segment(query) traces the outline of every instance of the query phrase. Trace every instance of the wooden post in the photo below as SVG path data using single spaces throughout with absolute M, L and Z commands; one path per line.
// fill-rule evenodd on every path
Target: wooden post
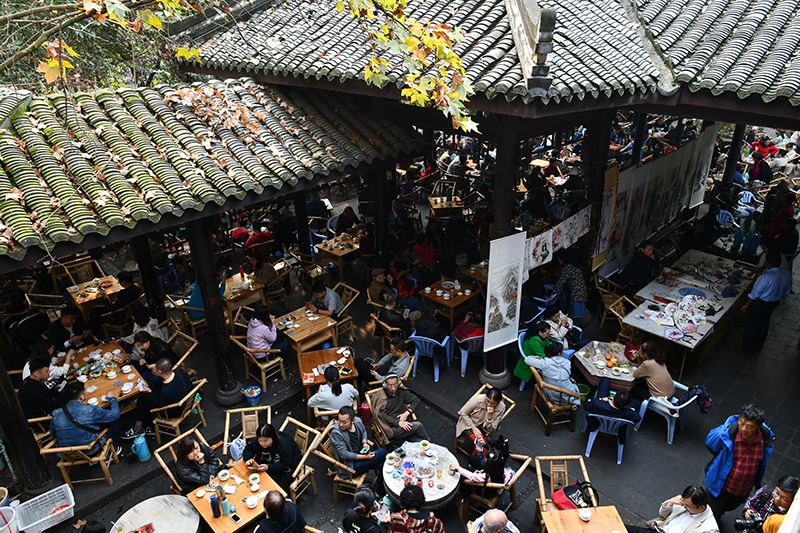
M 647 118 L 647 113 L 641 112 L 637 112 L 635 118 L 635 123 L 634 138 L 632 152 L 632 161 L 634 166 L 638 166 L 640 162 L 642 146 L 643 146 L 648 129 Z
M 375 214 L 374 218 L 375 224 L 375 243 L 378 256 L 377 263 L 382 265 L 388 263 L 388 258 L 386 256 L 389 230 L 388 219 L 391 208 L 391 204 L 396 195 L 396 189 L 394 177 L 394 172 L 388 166 L 378 168 L 370 172 L 369 177 L 370 185 L 373 192 Z
M 234 376 L 232 363 L 229 352 L 230 348 L 223 305 L 222 296 L 219 291 L 219 283 L 213 246 L 211 218 L 204 218 L 187 223 L 188 239 L 192 257 L 192 262 L 202 294 L 208 333 L 211 339 L 214 352 L 218 384 L 217 398 L 218 402 L 225 404 L 224 398 L 228 396 L 235 399 L 237 404 L 241 399 L 241 385 Z
M 732 182 L 739 160 L 743 143 L 745 130 L 745 124 L 736 124 L 727 157 L 726 164 L 723 176 L 723 181 L 728 182 Z
M 586 178 L 588 185 L 590 202 L 596 210 L 601 206 L 604 186 L 604 175 L 609 161 L 609 143 L 611 127 L 615 114 L 615 110 L 604 110 L 593 116 L 586 126 L 586 134 L 583 140 L 582 153 L 582 160 L 586 165 Z
M 36 494 L 49 482 L 50 478 L 48 470 L 34 438 L 7 371 L 4 360 L 0 357 L 0 425 L 3 429 L 6 441 L 6 448 L 8 452 L 13 470 L 25 493 Z
M 297 191 L 292 197 L 296 221 L 298 240 L 298 248 L 303 253 L 309 253 L 311 247 L 308 226 L 309 226 L 307 212 L 307 195 L 306 191 Z
M 147 235 L 140 235 L 132 239 L 133 250 L 135 259 L 138 266 L 142 282 L 143 288 L 151 315 L 157 318 L 160 322 L 166 319 L 166 313 L 164 305 L 164 295 L 161 290 L 155 271 L 149 244 L 149 239 Z

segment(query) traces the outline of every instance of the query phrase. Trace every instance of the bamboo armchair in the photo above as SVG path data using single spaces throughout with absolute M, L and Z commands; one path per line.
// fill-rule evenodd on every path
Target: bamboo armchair
M 342 339 L 353 339 L 353 322 L 349 312 L 350 307 L 360 294 L 360 291 L 340 281 L 334 288 L 335 292 L 340 295 L 344 306 L 337 318 L 336 331 L 336 337 L 340 343 Z
M 111 462 L 120 463 L 113 444 L 110 439 L 101 444 L 101 440 L 106 436 L 108 429 L 103 429 L 95 440 L 88 444 L 80 446 L 57 447 L 54 440 L 50 442 L 41 449 L 40 453 L 45 456 L 54 455 L 58 458 L 57 466 L 61 473 L 63 480 L 72 488 L 75 483 L 91 482 L 104 480 L 110 487 L 113 483 L 109 467 Z M 99 465 L 102 473 L 102 477 L 73 480 L 70 476 L 70 468 L 83 465 Z M 93 455 L 88 455 L 95 446 L 99 446 L 98 452 Z
M 324 279 L 326 272 L 324 267 L 314 261 L 314 256 L 310 253 L 306 253 L 297 251 L 299 252 L 290 252 L 290 255 L 295 259 L 298 264 L 298 277 L 301 283 L 310 287 L 319 279 Z
M 357 475 L 355 470 L 341 462 L 337 458 L 332 444 L 330 438 L 330 434 L 336 422 L 330 421 L 321 435 L 316 448 L 313 453 L 318 457 L 332 465 L 337 469 L 333 477 L 333 491 L 332 498 L 334 505 L 338 502 L 339 493 L 352 497 L 355 493 L 357 488 L 364 483 L 366 477 L 366 473 Z M 344 477 L 340 475 L 340 471 L 345 471 L 348 475 Z
M 106 312 L 101 315 L 103 333 L 106 338 L 117 337 L 123 336 L 132 329 L 132 315 L 135 309 L 142 305 L 146 304 L 146 297 L 144 293 L 133 301 L 121 308 Z
M 45 312 L 49 320 L 53 323 L 59 316 L 61 311 L 66 305 L 66 300 L 64 296 L 47 294 L 26 293 L 25 296 L 26 302 L 29 308 L 33 310 L 35 309 Z
M 204 378 L 194 383 L 194 387 L 178 402 L 165 406 L 150 410 L 154 417 L 153 422 L 157 444 L 161 444 L 161 434 L 164 433 L 169 436 L 175 436 L 179 435 L 181 431 L 180 424 L 196 410 L 201 422 L 202 427 L 206 427 L 207 424 L 201 404 L 200 391 L 207 383 L 207 379 Z M 180 409 L 180 415 L 171 417 L 169 412 Z
M 176 354 L 179 354 L 179 358 L 173 366 L 173 371 L 182 368 L 188 372 L 194 371 L 188 367 L 189 358 L 199 345 L 199 341 L 196 339 L 177 329 L 169 338 L 167 342 Z
M 532 458 L 524 455 L 510 454 L 510 458 L 521 464 L 508 483 L 485 482 L 486 483 L 463 480 L 464 484 L 474 488 L 464 502 L 467 512 L 465 518 L 469 512 L 475 513 L 479 516 L 488 510 L 494 508 L 507 512 L 518 507 L 516 484 L 532 462 Z M 511 497 L 506 505 L 500 505 L 502 491 L 507 491 Z
M 376 313 L 371 313 L 370 316 L 374 322 L 376 327 L 376 336 L 381 337 L 381 349 L 384 354 L 388 352 L 387 342 L 396 335 L 398 335 L 404 338 L 405 336 L 404 332 L 401 328 L 389 326 L 389 325 L 379 319 Z M 381 335 L 377 335 L 378 328 L 381 332 Z
M 323 430 L 327 425 L 330 419 L 338 417 L 339 411 L 337 410 L 324 410 L 317 407 L 313 407 L 313 413 L 314 417 L 317 423 L 317 428 Z M 355 411 L 358 412 L 358 402 L 359 401 L 355 400 L 352 406 Z
M 535 368 L 529 367 L 533 373 L 535 380 L 535 385 L 531 402 L 531 410 L 537 413 L 545 424 L 545 435 L 550 435 L 553 427 L 557 425 L 565 424 L 569 424 L 570 431 L 574 432 L 577 406 L 571 403 L 556 403 L 551 400 L 546 393 L 548 389 L 570 397 L 580 398 L 580 394 L 558 387 L 546 383 Z
M 280 372 L 281 379 L 286 379 L 286 376 L 283 359 L 279 356 L 273 359 L 258 360 L 255 354 L 281 354 L 279 349 L 258 350 L 247 347 L 246 342 L 246 336 L 239 336 L 233 335 L 228 338 L 243 351 L 245 379 L 252 377 L 261 383 L 262 392 L 266 392 L 266 379 Z
M 50 430 L 50 423 L 52 420 L 52 416 L 46 416 L 44 417 L 40 417 L 28 419 L 27 421 L 39 448 L 41 450 L 48 446 L 53 440 L 53 436 Z
M 502 393 L 502 400 L 506 407 L 498 424 L 498 429 L 502 423 L 516 407 L 516 402 L 508 396 Z M 490 386 L 487 384 L 483 384 L 470 398 L 465 404 L 467 403 L 477 396 L 485 393 Z M 458 439 L 459 435 L 455 435 L 454 439 L 453 448 L 454 452 L 460 451 L 469 456 L 469 451 L 460 448 Z
M 271 423 L 271 406 L 258 406 L 251 407 L 232 409 L 226 411 L 225 422 L 225 426 L 223 438 L 223 455 L 227 455 L 229 444 L 230 446 L 230 435 L 231 419 L 233 415 L 240 415 L 242 430 L 242 437 L 245 441 L 256 436 L 258 429 L 262 423 L 260 421 L 260 414 L 264 412 L 265 416 L 264 423 Z
M 552 494 L 571 483 L 569 472 L 569 466 L 572 462 L 579 468 L 583 481 L 591 482 L 582 455 L 565 455 L 563 456 L 535 456 L 535 464 L 539 496 L 536 500 L 534 516 L 534 522 L 539 521 L 542 533 L 546 533 L 545 523 L 542 513 L 556 510 L 552 500 Z M 544 462 L 549 462 L 549 491 L 545 490 L 543 467 Z M 592 505 L 597 507 L 597 501 L 593 492 L 591 495 Z
M 400 377 L 401 382 L 401 386 L 409 380 L 411 376 L 416 361 L 417 355 L 411 355 L 410 357 L 409 366 L 405 373 Z M 377 381 L 369 381 L 368 385 L 372 387 L 377 387 L 381 386 L 383 382 L 375 380 Z
M 167 295 L 166 298 L 168 302 L 179 314 L 181 321 L 187 325 L 191 330 L 191 335 L 193 338 L 197 338 L 197 330 L 206 327 L 205 311 L 204 308 L 185 305 L 186 298 L 178 295 Z M 202 313 L 202 318 L 192 318 L 189 312 Z
M 301 498 L 307 489 L 310 488 L 315 496 L 318 492 L 316 482 L 314 469 L 306 464 L 310 456 L 314 451 L 318 445 L 321 434 L 319 431 L 291 417 L 287 417 L 278 430 L 284 432 L 290 423 L 295 427 L 293 437 L 299 448 L 302 454 L 301 460 L 293 472 L 292 477 L 293 480 L 289 488 L 289 493 L 292 500 L 296 502 Z
M 157 448 L 153 453 L 157 461 L 166 474 L 171 483 L 172 490 L 177 494 L 183 494 L 193 488 L 191 487 L 182 487 L 173 473 L 170 469 L 162 456 L 163 453 L 168 452 L 173 463 L 177 463 L 178 457 L 174 447 L 184 438 L 190 436 L 194 437 L 199 442 L 210 447 L 205 439 L 196 427 L 193 428 L 181 434 L 174 437 L 173 439 Z
M 391 444 L 391 439 L 385 432 L 380 423 L 380 414 L 373 408 L 376 404 L 376 396 L 385 394 L 383 387 L 381 387 L 370 390 L 365 393 L 365 397 L 372 414 L 372 433 L 373 439 L 379 446 L 386 447 Z M 408 420 L 415 421 L 417 416 L 414 415 Z M 401 380 L 401 387 L 403 383 Z
M 617 321 L 620 327 L 620 331 L 618 334 L 618 340 L 624 344 L 625 342 L 633 340 L 637 335 L 635 330 L 629 326 L 623 323 L 625 317 L 629 312 L 637 307 L 636 304 L 625 296 L 619 296 L 616 300 L 606 307 L 607 312 Z

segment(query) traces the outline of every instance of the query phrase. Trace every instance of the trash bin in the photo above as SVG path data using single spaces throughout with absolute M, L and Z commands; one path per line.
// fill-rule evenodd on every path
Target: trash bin
M 248 403 L 251 407 L 255 407 L 260 405 L 260 399 L 262 395 L 262 389 L 257 386 L 247 386 L 242 391 Z
M 11 507 L 0 507 L 0 533 L 18 533 L 18 528 L 15 515 L 15 509 Z

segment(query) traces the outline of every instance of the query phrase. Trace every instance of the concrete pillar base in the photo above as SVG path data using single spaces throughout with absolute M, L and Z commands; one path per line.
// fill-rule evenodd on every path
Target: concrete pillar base
M 497 374 L 491 373 L 484 366 L 479 373 L 479 379 L 482 384 L 487 384 L 502 390 L 508 387 L 511 383 L 511 373 L 505 368 L 501 373 Z

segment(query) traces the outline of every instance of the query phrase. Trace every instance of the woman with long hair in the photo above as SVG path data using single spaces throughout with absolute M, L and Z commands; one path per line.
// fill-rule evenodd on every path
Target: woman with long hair
M 496 496 L 496 489 L 490 489 L 485 486 L 489 483 L 497 483 L 504 484 L 509 482 L 514 475 L 515 471 L 507 466 L 507 462 L 510 455 L 509 440 L 501 434 L 494 434 L 489 438 L 488 451 L 483 467 L 474 471 L 469 470 L 457 465 L 450 466 L 452 472 L 458 472 L 462 478 L 483 486 L 482 487 L 461 483 L 461 491 L 463 498 L 459 505 L 459 516 L 463 519 L 467 516 L 469 495 L 478 491 L 483 498 L 491 498 Z
M 257 438 L 247 444 L 243 452 L 243 459 L 247 467 L 256 472 L 267 472 L 272 479 L 283 489 L 288 492 L 292 479 L 292 474 L 302 458 L 302 455 L 297 444 L 291 436 L 283 432 L 278 431 L 272 424 L 266 423 L 260 426 L 256 434 Z
M 385 529 L 381 525 L 381 523 L 372 515 L 376 508 L 376 496 L 372 489 L 367 485 L 362 485 L 357 488 L 352 505 L 345 513 L 343 518 L 342 525 L 344 533 L 384 533 Z
M 255 307 L 252 317 L 248 323 L 246 338 L 248 348 L 255 350 L 281 349 L 283 355 L 287 347 L 286 341 L 278 337 L 277 329 L 274 323 L 275 318 L 271 313 L 269 308 L 263 305 L 259 305 Z M 270 354 L 263 352 L 255 352 L 255 358 L 261 360 L 266 360 Z
M 184 492 L 188 493 L 198 486 L 206 485 L 222 469 L 223 465 L 210 448 L 192 436 L 186 436 L 178 444 L 177 449 L 176 476 Z

